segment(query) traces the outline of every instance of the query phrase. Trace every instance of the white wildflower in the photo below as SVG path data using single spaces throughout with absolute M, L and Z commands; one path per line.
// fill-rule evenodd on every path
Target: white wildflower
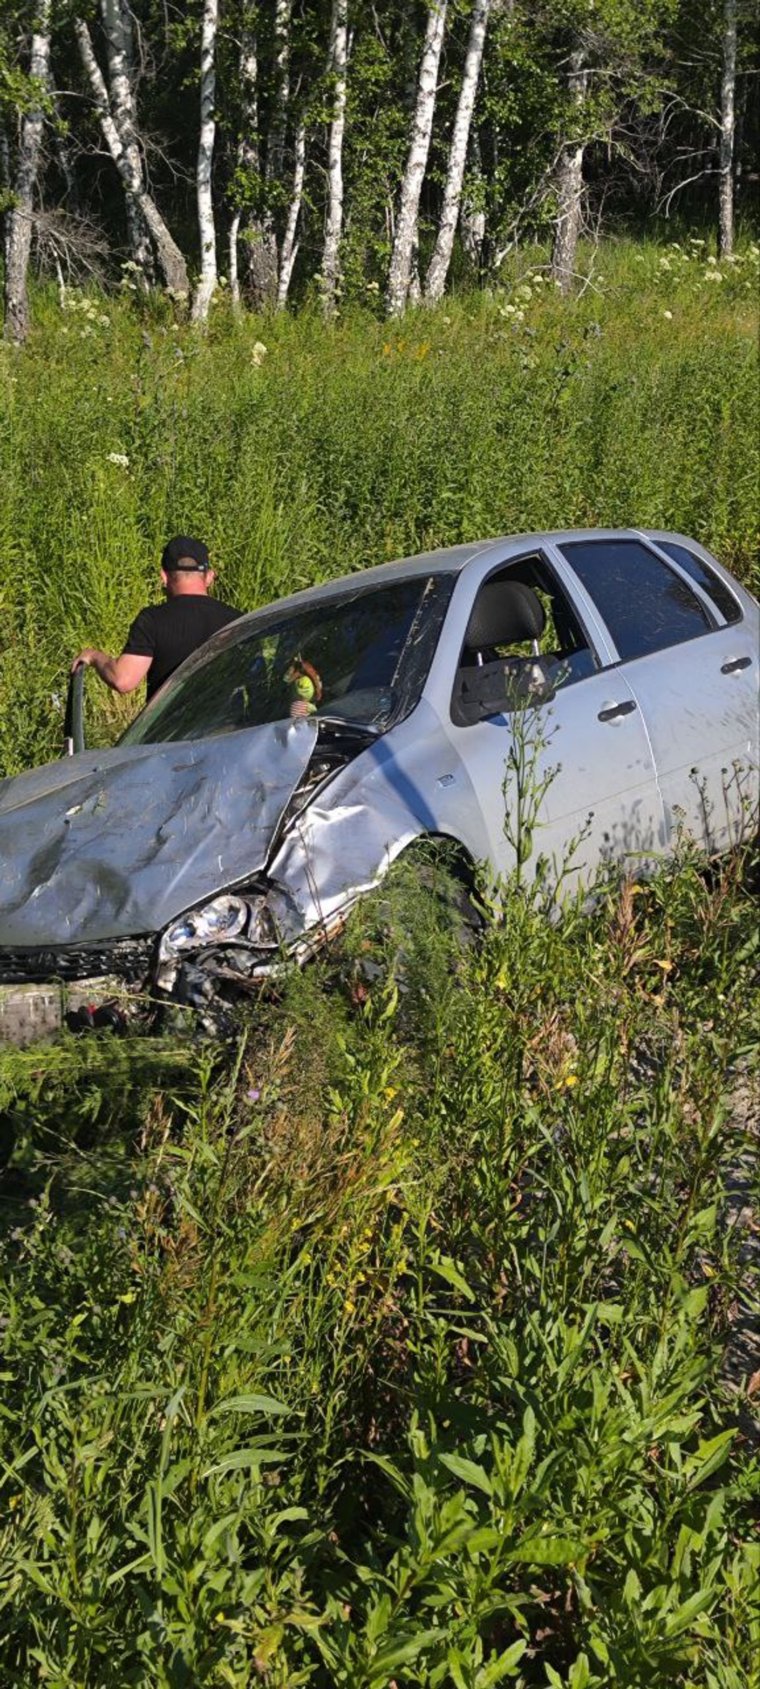
M 719 283 L 723 280 L 722 272 L 716 269 L 706 271 L 704 281 Z
M 129 468 L 129 459 L 127 455 L 119 452 L 109 452 L 106 461 L 125 470 Z
M 251 355 L 251 361 L 255 368 L 261 366 L 268 353 L 268 349 L 265 344 L 260 341 L 256 341 L 253 347 Z
M 707 265 L 711 266 L 715 266 L 717 262 L 716 258 L 712 255 L 708 255 L 706 259 Z
M 669 310 L 665 310 L 663 314 L 665 319 L 669 321 L 673 320 L 673 313 Z

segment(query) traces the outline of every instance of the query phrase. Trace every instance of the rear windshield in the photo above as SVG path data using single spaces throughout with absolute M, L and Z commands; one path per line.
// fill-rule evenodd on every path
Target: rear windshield
M 380 731 L 415 706 L 425 681 L 453 585 L 453 576 L 416 577 L 381 587 L 353 590 L 340 597 L 309 603 L 285 614 L 267 611 L 226 628 L 172 675 L 122 737 L 122 744 L 140 744 L 191 740 L 286 719 L 293 713 L 309 713 L 358 724 Z

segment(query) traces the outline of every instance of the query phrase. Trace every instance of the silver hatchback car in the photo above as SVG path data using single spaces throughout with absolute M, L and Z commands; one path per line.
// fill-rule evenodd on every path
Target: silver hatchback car
M 352 906 L 414 841 L 431 836 L 454 841 L 466 863 L 487 862 L 499 874 L 514 865 L 514 829 L 505 824 L 505 769 L 518 738 L 531 735 L 533 788 L 541 794 L 537 854 L 558 869 L 569 859 L 576 884 L 609 860 L 636 865 L 668 853 L 683 827 L 709 852 L 728 849 L 758 812 L 758 603 L 701 545 L 676 533 L 578 530 L 487 540 L 392 563 L 294 595 L 225 627 L 176 671 L 112 749 L 77 754 L 0 784 L 0 1039 L 28 1036 L 59 1024 L 67 1006 L 116 989 L 198 1004 L 268 976 L 288 954 L 303 960 L 339 930 Z

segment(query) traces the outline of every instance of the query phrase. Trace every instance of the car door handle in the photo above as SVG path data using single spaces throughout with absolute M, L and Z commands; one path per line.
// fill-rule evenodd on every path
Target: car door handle
M 751 666 L 751 658 L 745 655 L 728 661 L 721 666 L 721 674 L 728 675 L 742 670 Z
M 598 714 L 598 720 L 601 722 L 608 722 L 627 715 L 631 713 L 637 709 L 637 703 L 632 699 L 627 699 L 619 703 L 608 706 L 601 710 Z

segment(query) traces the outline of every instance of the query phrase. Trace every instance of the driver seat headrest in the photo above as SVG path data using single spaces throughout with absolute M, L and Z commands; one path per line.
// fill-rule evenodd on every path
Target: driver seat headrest
M 538 596 L 531 587 L 516 581 L 497 581 L 484 585 L 478 594 L 467 628 L 464 644 L 467 649 L 476 651 L 488 647 L 520 643 L 540 639 L 545 623 L 544 609 Z

